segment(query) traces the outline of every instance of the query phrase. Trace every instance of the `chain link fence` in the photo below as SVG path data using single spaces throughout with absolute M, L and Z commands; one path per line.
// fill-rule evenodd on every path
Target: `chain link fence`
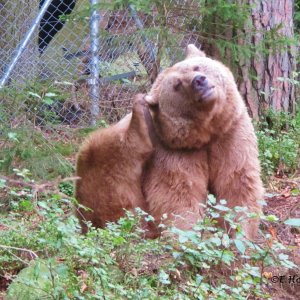
M 73 130 L 80 128 L 85 128 L 105 122 L 110 123 L 117 121 L 130 111 L 132 96 L 138 92 L 146 92 L 161 69 L 166 67 L 182 57 L 185 46 L 189 43 L 198 44 L 198 37 L 194 32 L 193 21 L 199 17 L 192 1 L 173 1 L 174 8 L 165 13 L 163 26 L 158 11 L 154 8 L 149 12 L 136 11 L 133 6 L 120 9 L 104 8 L 101 4 L 101 0 L 3 0 L 0 4 L 0 113 L 2 137 L 0 146 L 7 145 L 7 135 L 11 130 L 28 128 L 40 132 L 51 147 L 53 140 L 64 140 L 73 137 Z

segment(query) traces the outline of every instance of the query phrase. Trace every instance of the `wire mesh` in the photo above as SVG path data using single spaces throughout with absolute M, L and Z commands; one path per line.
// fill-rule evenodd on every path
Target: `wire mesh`
M 90 88 L 92 83 L 90 29 L 91 11 L 88 0 L 53 0 L 35 30 L 28 44 L 22 53 L 5 86 L 0 89 L 0 130 L 4 133 L 12 129 L 22 129 L 27 128 L 40 131 L 51 148 L 52 140 L 64 140 L 69 134 L 63 134 L 72 130 L 90 127 L 93 112 L 91 108 L 93 101 Z M 99 8 L 99 45 L 97 51 L 99 76 L 98 85 L 99 113 L 96 117 L 96 125 L 100 125 L 104 119 L 107 124 L 117 121 L 130 111 L 132 96 L 138 92 L 147 92 L 160 69 L 170 65 L 182 56 L 185 46 L 191 42 L 198 44 L 198 37 L 194 32 L 191 20 L 199 16 L 189 0 L 189 10 L 182 10 L 185 1 L 174 1 L 174 10 L 169 11 L 163 29 L 154 7 L 150 12 L 135 11 L 134 7 L 119 9 L 109 9 Z M 45 0 L 2 0 L 0 6 L 0 80 L 4 76 L 11 61 L 22 40 L 32 25 Z M 158 57 L 161 35 L 168 39 Z M 0 146 L 4 146 L 7 136 L 0 139 Z

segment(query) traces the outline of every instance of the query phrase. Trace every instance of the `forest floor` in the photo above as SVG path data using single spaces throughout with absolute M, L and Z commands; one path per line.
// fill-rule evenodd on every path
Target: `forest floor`
M 264 207 L 264 211 L 266 215 L 276 215 L 280 221 L 275 222 L 272 226 L 268 225 L 265 229 L 272 235 L 274 239 L 277 239 L 291 250 L 290 255 L 295 264 L 300 267 L 300 230 L 284 224 L 285 220 L 293 218 L 300 218 L 300 175 L 293 179 L 283 178 L 270 178 L 269 185 L 265 198 L 266 204 Z M 270 285 L 268 288 L 273 300 L 293 300 L 300 299 L 300 272 L 291 274 L 281 274 L 277 269 L 271 270 L 270 277 Z
M 263 229 L 271 234 L 274 240 L 278 240 L 290 250 L 289 254 L 291 259 L 296 265 L 300 267 L 300 229 L 283 224 L 286 219 L 300 218 L 300 174 L 297 174 L 294 178 L 274 177 L 270 178 L 268 185 L 266 189 L 264 211 L 266 215 L 276 215 L 279 220 L 271 225 L 268 223 L 261 223 Z M 300 299 L 300 271 L 296 272 L 282 273 L 281 269 L 271 268 L 266 269 L 265 275 L 269 280 L 265 288 L 266 291 L 272 295 L 272 299 L 277 300 L 293 300 Z M 0 277 L 0 300 L 5 299 L 5 292 L 11 282 L 11 278 Z M 0 224 L 0 231 L 7 229 Z

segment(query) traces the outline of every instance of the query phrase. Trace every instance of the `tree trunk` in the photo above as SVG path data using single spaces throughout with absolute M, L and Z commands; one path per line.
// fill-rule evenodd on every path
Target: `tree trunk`
M 26 33 L 29 29 L 38 12 L 39 4 L 39 0 L 24 0 L 20 1 L 14 0 L 2 0 L 0 6 L 0 73 L 1 77 L 9 64 L 16 49 L 20 44 Z M 37 37 L 37 30 L 21 56 L 10 77 L 10 79 L 19 83 L 23 83 L 34 78 L 37 74 L 39 54 L 38 56 Z
M 296 49 L 295 44 L 289 43 L 294 38 L 293 21 L 294 0 L 234 0 L 227 0 L 228 4 L 232 4 L 234 9 L 231 14 L 241 15 L 240 22 L 233 18 L 222 19 L 223 7 L 218 1 L 206 1 L 205 6 L 211 9 L 217 8 L 215 13 L 204 16 L 201 24 L 203 40 L 202 47 L 209 56 L 223 60 L 230 65 L 236 76 L 239 89 L 245 101 L 251 115 L 256 119 L 267 109 L 271 108 L 277 111 L 283 110 L 289 112 L 294 112 L 295 100 L 295 93 L 293 79 L 296 62 L 295 55 Z M 243 15 L 245 8 L 248 13 L 243 21 Z M 238 4 L 238 9 L 233 5 Z
M 243 40 L 238 43 L 243 45 L 248 42 L 250 47 L 256 49 L 256 53 L 250 58 L 241 58 L 239 64 L 239 71 L 240 79 L 238 83 L 239 89 L 249 109 L 250 114 L 256 119 L 264 110 L 272 108 L 276 111 L 294 112 L 295 106 L 295 90 L 292 81 L 294 75 L 293 72 L 296 68 L 295 49 L 294 45 L 285 45 L 279 43 L 288 40 L 294 39 L 293 24 L 293 14 L 294 0 L 275 0 L 271 1 L 265 0 L 248 0 L 248 4 L 251 5 L 251 22 L 255 29 L 255 33 L 251 33 L 247 41 Z M 244 28 L 246 35 L 249 28 Z M 265 47 L 266 53 L 260 51 Z M 278 47 L 274 47 L 274 43 L 278 43 Z

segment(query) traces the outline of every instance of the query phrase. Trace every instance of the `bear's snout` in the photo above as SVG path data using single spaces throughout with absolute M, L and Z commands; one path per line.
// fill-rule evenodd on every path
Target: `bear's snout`
M 198 75 L 194 77 L 192 81 L 192 88 L 199 93 L 197 94 L 201 97 L 197 100 L 200 101 L 212 99 L 212 97 L 214 93 L 214 86 L 209 84 L 209 82 L 206 76 L 204 75 Z
M 197 75 L 197 77 L 196 75 L 192 81 L 192 86 L 195 90 L 200 91 L 201 91 L 205 90 L 208 86 L 208 81 L 206 77 L 207 76 L 201 75 Z

